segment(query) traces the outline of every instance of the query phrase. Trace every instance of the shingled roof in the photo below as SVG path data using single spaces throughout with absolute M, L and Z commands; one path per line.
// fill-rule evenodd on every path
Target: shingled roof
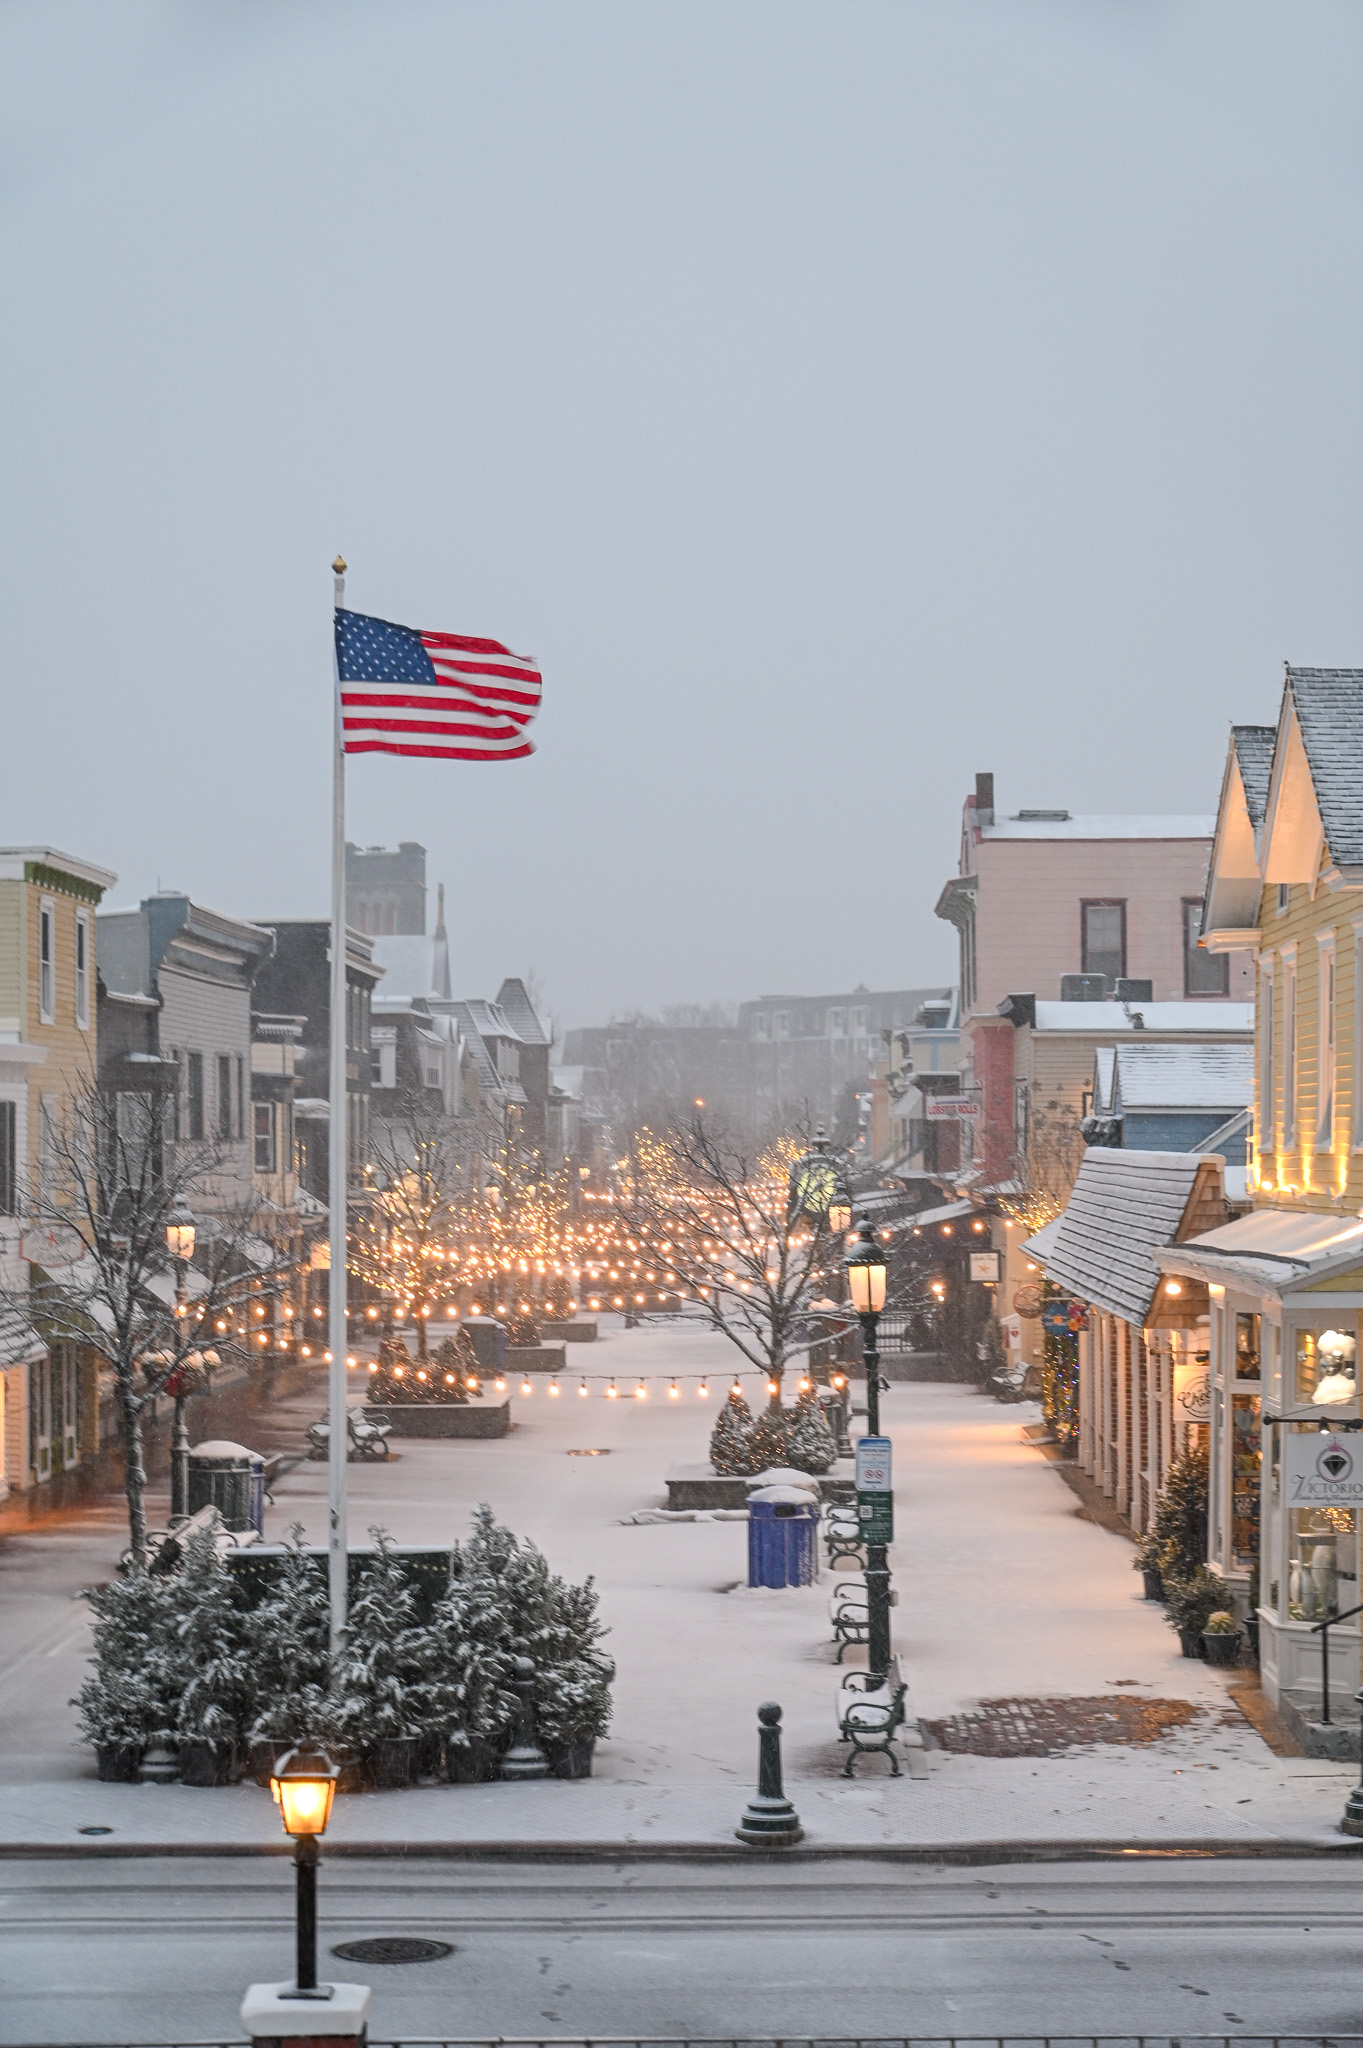
M 1139 1327 L 1146 1321 L 1161 1277 L 1151 1253 L 1175 1241 L 1203 1162 L 1198 1154 L 1131 1151 L 1091 1147 L 1085 1155 L 1053 1248 L 1044 1258 L 1047 1277 L 1072 1291 L 1074 1295 Z
M 1249 817 L 1256 831 L 1262 824 L 1266 815 L 1277 729 L 1271 726 L 1234 725 L 1231 731 Z
M 1295 709 L 1326 841 L 1332 859 L 1339 867 L 1363 867 L 1363 809 L 1357 798 L 1363 774 L 1363 670 L 1287 667 L 1287 686 Z

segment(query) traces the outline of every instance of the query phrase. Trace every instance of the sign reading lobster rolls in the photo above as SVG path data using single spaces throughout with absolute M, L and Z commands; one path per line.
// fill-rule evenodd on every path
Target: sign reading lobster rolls
M 1363 1503 L 1363 1447 L 1357 1438 L 1312 1430 L 1288 1432 L 1286 1442 L 1286 1469 L 1289 1507 L 1306 1507 L 1329 1505 L 1352 1507 Z

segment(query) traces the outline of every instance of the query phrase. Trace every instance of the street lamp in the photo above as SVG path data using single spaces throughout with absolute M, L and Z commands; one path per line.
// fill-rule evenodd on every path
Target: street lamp
M 852 1218 L 851 1201 L 845 1189 L 837 1187 L 829 1202 L 827 1212 L 827 1222 L 830 1232 L 836 1235 L 843 1235 L 850 1227 Z
M 294 1839 L 296 1878 L 296 1961 L 294 1990 L 281 1994 L 286 1997 L 328 1999 L 333 1987 L 317 1985 L 317 1937 L 316 1876 L 319 1859 L 317 1843 L 328 1824 L 339 1770 L 325 1753 L 301 1747 L 290 1750 L 279 1760 L 271 1780 L 271 1790 L 281 1809 L 284 1832 Z
M 189 1440 L 185 1416 L 185 1400 L 189 1390 L 185 1366 L 183 1362 L 166 1383 L 174 1398 L 174 1417 L 171 1464 L 171 1505 L 170 1526 L 174 1526 L 188 1518 Z M 170 1211 L 165 1226 L 166 1245 L 175 1268 L 176 1350 L 180 1347 L 180 1325 L 184 1314 L 187 1268 L 193 1254 L 196 1237 L 195 1219 L 185 1203 L 180 1199 Z
M 886 1300 L 887 1262 L 877 1243 L 873 1223 L 863 1218 L 855 1247 L 845 1260 L 850 1297 L 862 1328 L 867 1390 L 867 1436 L 880 1436 L 879 1398 L 881 1387 L 877 1339 L 878 1321 Z M 883 1682 L 890 1667 L 890 1582 L 886 1542 L 867 1542 L 868 1670 Z

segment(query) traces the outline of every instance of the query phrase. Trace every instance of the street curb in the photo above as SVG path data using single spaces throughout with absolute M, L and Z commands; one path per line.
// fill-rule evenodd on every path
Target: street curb
M 733 1842 L 446 1841 L 326 1842 L 326 1860 L 424 1860 L 547 1863 L 692 1862 L 779 1863 L 847 1860 L 954 1866 L 1095 1861 L 1353 1859 L 1363 1855 L 1363 1840 L 1342 1836 L 1337 1841 L 1178 1839 L 1159 1841 L 1005 1841 L 942 1844 L 824 1843 L 805 1841 L 792 1848 L 764 1850 Z M 253 1843 L 123 1843 L 104 1839 L 74 1843 L 0 1843 L 0 1861 L 291 1857 L 292 1845 L 286 1841 Z

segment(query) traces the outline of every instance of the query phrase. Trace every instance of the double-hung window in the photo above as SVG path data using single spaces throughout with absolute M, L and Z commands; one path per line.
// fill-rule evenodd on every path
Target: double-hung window
M 1104 974 L 1111 989 L 1126 973 L 1126 901 L 1117 899 L 1092 899 L 1081 902 L 1081 964 L 1083 974 Z
M 1273 955 L 1268 955 L 1260 961 L 1259 992 L 1259 1078 L 1257 1141 L 1260 1155 L 1271 1155 L 1275 1150 L 1275 1065 L 1274 966 Z
M 75 1020 L 78 1028 L 88 1030 L 90 1023 L 90 943 L 91 939 L 90 914 L 85 909 L 76 912 L 75 933 Z
M 55 902 L 50 899 L 43 899 L 39 908 L 38 947 L 39 987 L 39 1016 L 41 1024 L 55 1023 Z
M 1182 901 L 1184 969 L 1184 994 L 1186 998 L 1227 996 L 1229 988 L 1229 962 L 1227 956 L 1208 952 L 1200 946 L 1203 910 L 1202 899 L 1187 898 Z
M 204 1055 L 199 1052 L 189 1052 L 187 1056 L 187 1109 L 188 1137 L 191 1142 L 202 1142 L 205 1137 L 205 1098 Z
M 275 1106 L 271 1101 L 253 1103 L 254 1167 L 257 1172 L 266 1174 L 275 1172 Z
M 1288 1152 L 1295 1150 L 1297 1139 L 1297 960 L 1295 945 L 1282 951 L 1282 1077 L 1281 1150 Z
M 233 1094 L 233 1076 L 231 1055 L 221 1054 L 217 1056 L 217 1136 L 220 1141 L 230 1142 L 233 1135 L 232 1098 Z
M 1318 936 L 1317 1089 L 1316 1150 L 1328 1152 L 1332 1148 L 1336 1083 L 1336 960 L 1335 935 L 1333 931 Z

